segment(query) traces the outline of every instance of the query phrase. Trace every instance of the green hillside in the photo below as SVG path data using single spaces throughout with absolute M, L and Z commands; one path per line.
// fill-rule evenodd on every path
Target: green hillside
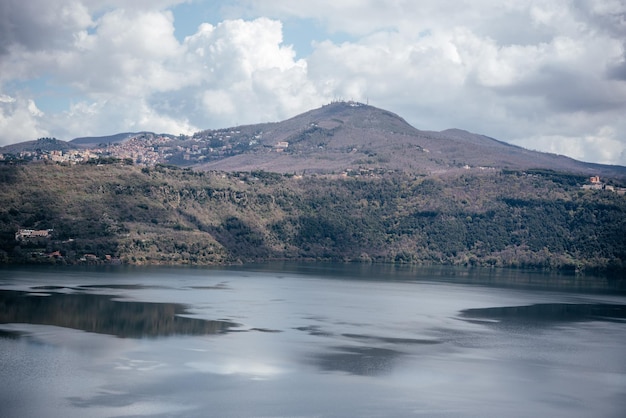
M 0 263 L 118 263 L 141 264 L 221 264 L 282 259 L 525 267 L 615 273 L 626 273 L 626 197 L 610 191 L 580 189 L 586 177 L 552 172 L 484 171 L 431 176 L 392 174 L 373 176 L 291 176 L 260 171 L 243 173 L 203 172 L 160 166 L 150 168 L 116 165 L 29 165 L 0 167 Z M 15 237 L 20 229 L 51 230 L 48 237 Z

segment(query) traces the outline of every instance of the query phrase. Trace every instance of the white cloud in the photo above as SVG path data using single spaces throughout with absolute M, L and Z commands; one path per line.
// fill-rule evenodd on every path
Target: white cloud
M 295 53 L 291 47 L 282 44 L 282 26 L 280 22 L 264 18 L 251 21 L 235 20 L 223 22 L 216 26 L 205 24 L 201 26 L 196 34 L 185 39 L 184 44 L 188 52 L 187 62 L 200 71 L 193 74 L 197 79 L 196 83 L 207 120 L 214 124 L 220 121 L 233 124 L 259 122 L 284 118 L 309 109 L 313 105 L 322 104 L 314 86 L 308 78 L 307 63 L 303 60 L 295 60 Z
M 587 161 L 608 164 L 626 165 L 626 145 L 615 137 L 615 131 L 612 127 L 604 126 L 595 133 L 583 136 L 539 135 L 526 138 L 513 142 L 516 144 L 529 149 L 539 150 L 561 155 L 565 155 L 583 161 Z
M 91 22 L 91 15 L 83 3 L 77 0 L 72 0 L 63 2 L 40 0 L 33 0 L 25 2 L 21 0 L 3 0 L 0 4 L 0 56 L 8 53 L 12 50 L 22 48 L 29 50 L 42 50 L 50 48 L 62 47 L 71 40 L 74 32 L 90 26 Z
M 12 97 L 4 94 L 0 94 L 0 146 L 18 142 L 31 140 L 49 135 L 47 131 L 41 127 L 41 120 L 44 115 L 37 107 L 32 100 L 19 97 Z
M 182 51 L 173 34 L 174 30 L 172 14 L 166 11 L 132 12 L 119 9 L 105 14 L 98 20 L 94 33 L 89 35 L 86 31 L 78 32 L 72 49 L 58 58 L 55 64 L 58 77 L 82 92 L 93 95 L 108 96 L 141 97 L 154 91 L 164 91 L 177 88 L 186 83 L 184 78 L 177 77 L 175 64 Z
M 12 97 L 4 94 L 0 94 L 0 103 L 13 103 L 16 101 L 15 98 Z
M 91 102 L 83 101 L 72 104 L 68 111 L 55 115 L 46 121 L 50 131 L 57 132 L 60 137 L 69 139 L 79 136 L 98 136 L 124 132 L 150 131 L 159 133 L 184 134 L 190 134 L 199 130 L 184 118 L 173 118 L 156 111 L 143 100 L 103 100 Z M 80 131 L 80 135 L 75 134 Z

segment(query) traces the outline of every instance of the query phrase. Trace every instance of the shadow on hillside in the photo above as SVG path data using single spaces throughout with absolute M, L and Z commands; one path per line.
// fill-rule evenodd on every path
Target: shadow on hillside
M 220 225 L 216 227 L 207 227 L 203 229 L 208 232 L 227 250 L 229 255 L 235 260 L 248 261 L 267 259 L 278 258 L 278 254 L 267 245 L 264 235 L 261 231 L 248 225 L 247 223 L 236 217 L 229 217 Z

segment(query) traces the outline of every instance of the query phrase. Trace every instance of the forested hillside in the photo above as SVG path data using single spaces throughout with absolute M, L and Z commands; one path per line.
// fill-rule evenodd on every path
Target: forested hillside
M 545 171 L 527 172 L 497 170 L 435 176 L 388 174 L 377 177 L 339 176 L 291 176 L 260 171 L 240 173 L 202 172 L 163 166 L 144 168 L 116 165 L 76 165 L 32 164 L 0 167 L 0 262 L 5 263 L 75 263 L 202 264 L 233 263 L 282 259 L 527 267 L 615 273 L 626 272 L 626 197 L 611 191 L 580 189 L 587 177 Z M 50 230 L 48 237 L 15 237 L 20 229 Z

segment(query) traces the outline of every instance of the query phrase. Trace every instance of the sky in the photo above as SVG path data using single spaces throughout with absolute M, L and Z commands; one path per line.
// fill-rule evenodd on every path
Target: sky
M 280 121 L 339 99 L 359 101 L 396 113 L 419 130 L 465 129 L 530 149 L 566 155 L 586 162 L 626 165 L 626 1 L 622 0 L 253 0 L 1 0 L 0 5 L 0 146 L 43 137 L 71 140 L 76 137 L 145 131 L 178 135 L 254 123 Z

